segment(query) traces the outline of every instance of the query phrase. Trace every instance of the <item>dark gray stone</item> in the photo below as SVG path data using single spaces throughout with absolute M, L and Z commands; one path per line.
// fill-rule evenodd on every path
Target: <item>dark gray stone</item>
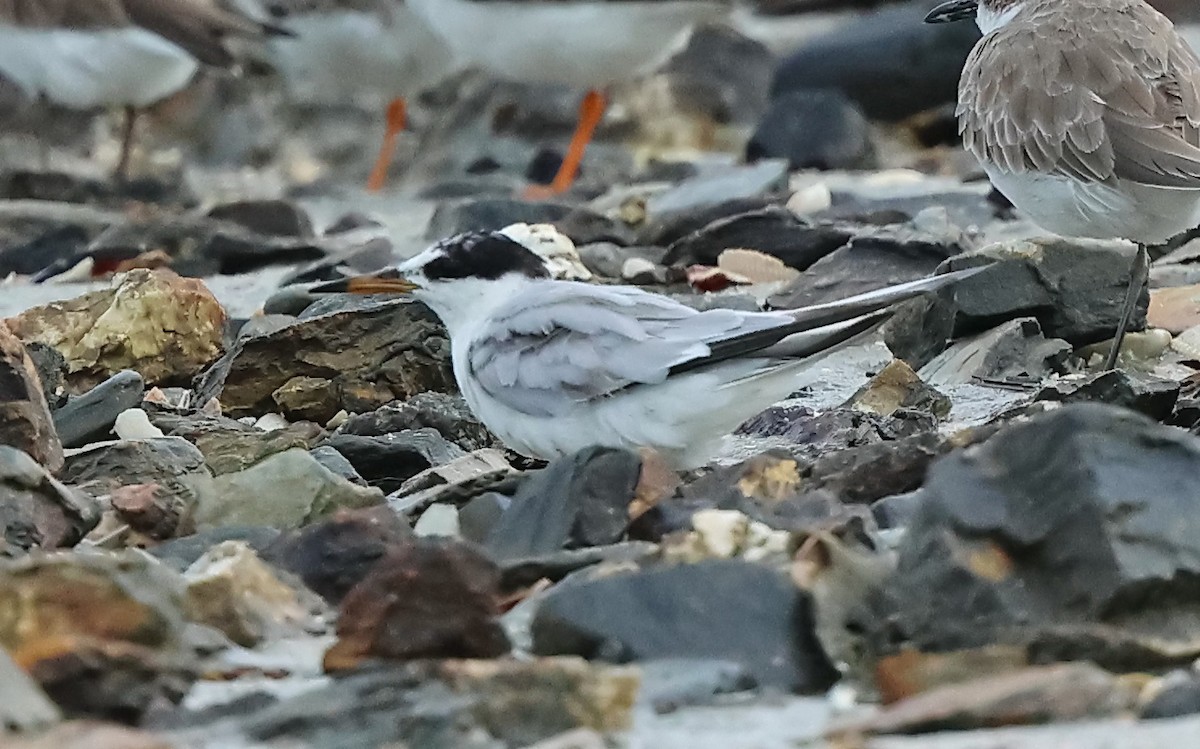
M 8 445 L 0 445 L 0 534 L 0 555 L 9 555 L 22 551 L 73 546 L 99 523 L 100 507 L 93 499 L 59 482 L 27 454 Z
M 640 476 L 641 458 L 631 451 L 593 446 L 554 461 L 524 481 L 517 490 L 511 505 L 503 514 L 486 539 L 485 547 L 492 557 L 501 562 L 556 552 L 567 546 L 594 546 L 612 543 L 621 537 L 628 525 L 628 508 Z
M 347 480 L 359 485 L 367 485 L 367 481 L 363 478 L 345 456 L 333 447 L 323 445 L 309 450 L 310 454 L 325 468 Z
M 1144 414 L 1158 421 L 1164 421 L 1172 416 L 1180 391 L 1180 383 L 1146 374 L 1121 370 L 1109 371 L 1061 378 L 1046 385 L 1035 395 L 1035 400 L 1046 400 L 1066 403 L 1097 402 L 1124 407 Z
M 217 205 L 206 214 L 211 218 L 235 223 L 251 231 L 268 236 L 304 238 L 313 238 L 314 232 L 311 219 L 303 209 L 289 200 L 247 200 Z
M 935 385 L 964 384 L 982 379 L 1023 383 L 1037 383 L 1052 374 L 1065 374 L 1067 361 L 1074 348 L 1062 339 L 1046 339 L 1036 318 L 1022 318 L 1006 322 L 989 331 L 959 342 L 921 368 L 920 377 Z M 887 340 L 889 346 L 898 357 L 906 354 L 913 343 L 899 344 L 893 340 Z M 899 329 L 914 331 L 916 326 L 905 326 Z M 926 308 L 947 309 L 942 305 L 934 305 Z
M 469 451 L 495 446 L 498 442 L 472 412 L 460 395 L 435 392 L 421 392 L 406 400 L 390 403 L 372 411 L 351 416 L 338 430 L 339 434 L 373 436 L 428 427 L 434 429 L 444 438 Z
M 789 266 L 803 270 L 845 244 L 853 236 L 853 232 L 843 227 L 810 225 L 782 206 L 771 206 L 762 209 L 717 219 L 690 234 L 681 237 L 672 243 L 663 259 L 663 263 L 669 265 L 716 265 L 720 253 L 729 248 L 753 249 L 777 257 Z
M 548 592 L 532 620 L 535 654 L 574 654 L 607 660 L 638 661 L 672 658 L 718 659 L 740 664 L 759 684 L 803 692 L 823 692 L 838 678 L 813 636 L 810 599 L 782 573 L 764 566 L 729 560 L 713 560 L 699 563 L 655 568 L 572 583 L 565 582 Z
M 145 383 L 140 374 L 132 370 L 122 370 L 82 395 L 73 398 L 53 413 L 54 425 L 65 448 L 74 448 L 113 438 L 112 429 L 118 415 L 125 410 L 138 406 L 142 400 Z
M 487 492 L 471 499 L 459 510 L 459 524 L 462 537 L 476 543 L 484 543 L 504 512 L 511 506 L 512 498 L 496 492 Z
M 278 529 L 262 526 L 227 526 L 215 528 L 169 540 L 150 548 L 147 552 L 178 572 L 183 572 L 212 548 L 226 541 L 244 541 L 251 549 L 260 554 L 279 538 L 281 533 Z
M 66 386 L 67 362 L 58 350 L 47 344 L 32 341 L 24 343 L 25 349 L 36 370 L 48 407 L 53 411 L 67 402 L 68 396 Z
M 746 147 L 746 158 L 751 161 L 767 158 L 785 158 L 792 169 L 809 169 L 824 170 L 865 168 L 871 165 L 874 150 L 870 138 L 869 125 L 861 109 L 843 94 L 831 89 L 790 91 L 774 99 L 757 126 Z
M 441 465 L 466 454 L 461 448 L 446 440 L 434 429 L 428 427 L 373 436 L 363 436 L 339 433 L 333 435 L 321 445 L 338 451 L 369 484 L 389 493 L 399 488 L 406 480 L 431 467 Z
M 931 468 L 917 512 L 900 546 L 898 568 L 882 587 L 865 622 L 873 648 L 888 653 L 905 644 L 924 650 L 968 648 L 1001 641 L 1027 644 L 1043 658 L 1090 659 L 1111 668 L 1136 669 L 1193 659 L 1200 648 L 1193 633 L 1190 609 L 1200 569 L 1200 439 L 1126 410 L 1099 404 L 1070 404 L 1006 427 L 980 445 L 947 455 Z
M 500 197 L 481 197 L 442 203 L 436 209 L 426 230 L 426 237 L 434 241 L 463 232 L 498 230 L 515 223 L 551 223 L 578 245 L 603 240 L 627 245 L 632 232 L 612 220 L 581 208 L 555 203 L 540 203 Z

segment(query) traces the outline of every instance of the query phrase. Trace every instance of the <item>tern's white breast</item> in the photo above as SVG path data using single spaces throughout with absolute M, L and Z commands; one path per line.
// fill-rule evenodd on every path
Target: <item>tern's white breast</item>
M 399 2 L 390 10 L 391 18 L 385 21 L 378 14 L 350 11 L 303 15 L 288 19 L 285 24 L 298 36 L 273 40 L 270 44 L 272 62 L 279 71 L 293 98 L 320 103 L 341 102 L 363 95 L 375 95 L 390 98 L 411 95 L 434 83 L 451 69 L 450 51 L 424 22 Z
M 1117 180 L 1113 183 L 1083 183 L 1066 177 L 1029 173 L 1012 175 L 985 164 L 986 170 L 994 186 L 1018 208 L 1044 229 L 1065 236 L 1096 238 L 1122 238 L 1144 243 L 1159 243 L 1200 224 L 1200 190 L 1171 190 Z
M 500 77 L 527 82 L 559 82 L 584 87 L 598 87 L 633 77 L 665 59 L 692 24 L 719 17 L 725 12 L 720 4 L 683 0 L 626 0 L 619 2 L 592 0 L 515 1 L 491 0 L 408 0 L 409 4 L 443 37 L 459 59 L 479 66 Z
M 159 36 L 139 28 L 104 29 L 100 30 L 29 29 L 0 25 L 0 73 L 14 82 L 32 97 L 42 95 L 60 105 L 81 109 L 117 105 L 146 106 L 167 97 L 186 86 L 198 68 L 198 62 L 183 49 Z

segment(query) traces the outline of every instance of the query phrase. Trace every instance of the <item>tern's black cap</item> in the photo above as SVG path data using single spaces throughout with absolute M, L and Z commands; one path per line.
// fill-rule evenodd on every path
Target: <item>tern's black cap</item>
M 522 244 L 499 232 L 492 231 L 464 233 L 447 238 L 435 245 L 434 249 L 439 250 L 442 255 L 426 263 L 422 269 L 425 276 L 429 281 L 474 278 L 493 280 L 510 273 L 520 274 L 532 278 L 548 278 L 550 274 L 542 258 Z

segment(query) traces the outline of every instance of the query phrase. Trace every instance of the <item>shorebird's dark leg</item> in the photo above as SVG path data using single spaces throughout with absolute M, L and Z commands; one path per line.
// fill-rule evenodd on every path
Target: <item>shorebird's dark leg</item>
M 597 90 L 589 90 L 581 105 L 577 126 L 567 151 L 556 175 L 551 183 L 545 186 L 532 186 L 525 191 L 525 196 L 529 198 L 551 197 L 566 192 L 573 184 L 587 147 L 607 108 L 608 102 L 606 94 Z
M 395 144 L 398 134 L 406 128 L 407 120 L 406 100 L 402 98 L 396 98 L 389 104 L 386 114 L 386 129 L 383 141 L 378 156 L 367 184 L 367 190 L 371 192 L 377 192 L 382 189 L 387 179 L 388 171 L 395 149 Z
M 127 181 L 136 123 L 138 113 L 136 108 L 132 106 L 126 106 L 124 110 L 124 118 L 120 154 L 114 177 L 117 181 L 123 183 Z
M 1114 339 L 1104 363 L 1104 370 L 1110 370 L 1115 367 L 1123 340 L 1139 298 L 1141 290 L 1147 279 L 1149 270 L 1146 245 L 1138 243 L 1138 249 L 1129 272 L 1129 282 Z

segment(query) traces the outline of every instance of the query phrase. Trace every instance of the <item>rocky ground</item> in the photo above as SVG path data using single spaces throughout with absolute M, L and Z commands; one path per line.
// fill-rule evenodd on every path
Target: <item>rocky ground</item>
M 997 197 L 953 140 L 953 85 L 974 30 L 920 25 L 923 4 L 742 21 L 740 29 L 706 29 L 660 73 L 621 93 L 575 191 L 554 203 L 515 199 L 527 180 L 551 172 L 574 112 L 574 93 L 494 85 L 464 74 L 423 99 L 392 187 L 377 196 L 362 192 L 378 126 L 371 104 L 316 108 L 284 100 L 269 74 L 205 83 L 151 117 L 130 185 L 104 177 L 116 154 L 105 123 L 24 109 L 9 122 L 0 191 L 0 721 L 4 747 L 421 747 L 1002 748 L 1194 746 L 1200 737 L 1200 348 L 1200 245 L 1186 235 L 1159 249 L 1117 372 L 1098 371 L 1116 322 L 1133 246 L 1047 238 Z M 639 285 L 702 306 L 793 308 L 948 269 L 993 266 L 939 297 L 907 303 L 871 340 L 815 363 L 790 399 L 745 422 L 709 468 L 678 476 L 648 453 L 592 448 L 542 466 L 505 450 L 456 395 L 443 328 L 416 302 L 310 294 L 311 283 L 384 266 L 452 232 L 521 223 L 569 277 Z M 30 131 L 51 141 L 49 165 L 42 165 Z

